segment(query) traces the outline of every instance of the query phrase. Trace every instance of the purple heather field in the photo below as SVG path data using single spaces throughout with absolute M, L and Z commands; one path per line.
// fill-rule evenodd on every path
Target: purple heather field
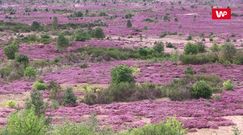
M 211 134 L 218 133 L 221 128 L 230 127 L 224 135 L 231 131 L 232 127 L 237 126 L 243 133 L 243 125 L 239 124 L 243 118 L 243 1 L 238 0 L 119 0 L 42 0 L 0 0 L 0 128 L 6 126 L 11 113 L 25 108 L 25 103 L 33 91 L 37 89 L 36 83 L 43 83 L 45 88 L 39 90 L 48 108 L 44 114 L 52 119 L 51 124 L 61 124 L 65 119 L 76 123 L 86 121 L 93 113 L 97 116 L 99 127 L 109 127 L 117 132 L 129 129 L 141 127 L 150 123 L 159 123 L 169 117 L 174 117 L 181 122 L 187 131 L 196 135 L 203 135 L 204 130 Z M 173 89 L 181 92 L 184 87 L 190 92 L 190 98 L 183 100 L 174 100 L 168 96 L 156 96 L 156 98 L 141 98 L 134 100 L 114 100 L 108 103 L 98 102 L 91 105 L 86 102 L 85 98 L 90 89 L 94 94 L 111 89 L 109 86 L 113 86 L 112 70 L 120 65 L 125 65 L 133 70 L 132 76 L 134 80 L 134 85 L 150 84 L 161 89 L 169 87 L 177 80 L 184 80 L 189 74 L 194 77 L 218 77 L 217 81 L 206 82 L 207 86 L 215 82 L 221 91 L 212 91 L 210 97 L 205 97 L 194 98 L 192 92 L 196 83 L 192 80 Z M 57 107 L 53 107 L 51 98 L 52 91 L 51 82 L 55 82 L 58 86 L 59 96 L 63 96 L 67 87 L 72 88 L 76 101 L 74 105 L 65 105 L 64 101 L 60 101 Z M 231 20 L 212 20 L 211 13 L 211 7 L 230 7 L 232 11 Z M 233 116 L 242 118 L 236 122 L 227 118 Z M 155 47 L 158 43 L 164 48 L 158 52 Z M 188 48 L 192 43 L 196 48 Z M 204 46 L 201 52 L 199 46 Z M 229 48 L 225 49 L 229 43 Z M 59 102 L 60 98 L 55 100 Z M 140 87 L 130 88 L 135 89 Z

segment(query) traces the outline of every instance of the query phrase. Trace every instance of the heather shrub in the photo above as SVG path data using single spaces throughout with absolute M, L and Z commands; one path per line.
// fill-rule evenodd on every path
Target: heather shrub
M 42 81 L 38 81 L 34 82 L 34 84 L 32 86 L 33 89 L 36 90 L 46 90 L 47 89 L 47 85 Z
M 24 76 L 25 76 L 29 78 L 35 78 L 37 74 L 37 70 L 33 67 L 29 67 L 31 66 L 27 67 L 26 67 L 24 71 Z
M 156 53 L 160 53 L 164 52 L 164 46 L 163 42 L 156 42 L 154 46 L 153 45 L 153 49 Z
M 43 100 L 42 94 L 38 91 L 36 90 L 32 90 L 34 91 L 31 91 L 30 99 L 27 99 L 25 104 L 25 108 L 28 109 L 33 109 L 33 111 L 34 111 L 36 115 L 40 116 L 45 113 L 46 107 L 46 105 L 44 101 Z
M 8 122 L 5 129 L 4 133 L 8 135 L 45 135 L 47 131 L 48 126 L 45 119 L 44 115 L 37 116 L 32 108 L 27 110 L 23 110 L 23 111 L 16 112 L 10 115 L 9 119 L 8 117 Z
M 28 56 L 20 54 L 21 55 L 17 55 L 16 58 L 16 62 L 17 62 L 24 65 L 25 67 L 29 64 L 29 60 Z
M 49 91 L 50 89 L 49 96 L 50 99 L 58 101 L 60 103 L 61 103 L 62 97 L 61 92 L 62 88 L 61 87 L 57 82 L 51 81 L 48 86 Z
M 77 98 L 73 92 L 72 88 L 67 88 L 64 94 L 63 101 L 64 101 L 64 105 L 67 106 L 75 106 L 76 104 Z
M 119 134 L 120 135 L 185 135 L 186 133 L 185 129 L 183 127 L 182 123 L 178 121 L 174 118 L 168 118 L 163 122 L 159 124 L 149 124 L 144 126 L 144 127 L 132 129 L 132 130 Z
M 68 39 L 63 36 L 65 35 L 60 34 L 62 35 L 59 35 L 57 39 L 57 43 L 56 46 L 59 51 L 62 51 L 66 49 L 69 45 L 69 40 Z
M 9 59 L 15 59 L 16 54 L 18 51 L 18 45 L 14 43 L 9 45 L 5 47 L 4 48 L 4 53 L 7 57 Z
M 237 51 L 236 50 L 236 49 L 233 44 L 229 43 L 225 43 L 222 47 L 221 52 L 220 50 L 219 58 L 220 62 L 225 63 L 233 63 L 233 61 Z
M 134 78 L 132 72 L 133 74 L 133 70 L 129 67 L 125 65 L 120 65 L 112 69 L 111 74 L 112 80 L 112 84 L 118 84 L 122 82 L 133 83 L 134 83 Z
M 193 84 L 192 88 L 192 92 L 191 92 L 193 97 L 196 98 L 206 98 L 206 99 L 211 97 L 213 90 L 212 92 L 212 88 L 203 80 L 201 80 Z
M 224 89 L 229 90 L 233 90 L 234 86 L 231 80 L 228 80 L 223 83 Z

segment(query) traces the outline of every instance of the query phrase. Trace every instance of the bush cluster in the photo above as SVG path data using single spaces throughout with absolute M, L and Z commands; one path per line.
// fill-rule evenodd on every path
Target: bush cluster
M 95 30 L 83 31 L 79 31 L 75 33 L 74 38 L 76 41 L 83 41 L 90 40 L 92 38 L 102 39 L 105 38 L 105 33 L 103 31 L 103 29 L 102 29 L 98 27 L 99 28 L 93 29 Z
M 191 43 L 187 43 L 184 49 L 184 54 L 194 54 L 201 53 L 205 52 L 205 45 L 201 43 L 197 43 L 195 44 Z

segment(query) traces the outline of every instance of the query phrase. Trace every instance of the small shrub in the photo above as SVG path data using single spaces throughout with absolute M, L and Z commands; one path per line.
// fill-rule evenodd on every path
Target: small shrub
M 47 88 L 47 86 L 44 82 L 40 81 L 36 81 L 32 86 L 33 89 L 36 90 L 46 90 Z
M 4 53 L 7 57 L 9 59 L 15 59 L 16 54 L 18 51 L 18 45 L 13 43 L 14 44 L 9 45 L 5 47 L 4 48 Z
M 17 104 L 16 101 L 10 100 L 11 101 L 7 101 L 7 106 L 11 108 L 15 108 Z
M 224 82 L 223 85 L 226 90 L 233 90 L 234 86 L 231 80 L 228 80 Z
M 24 55 L 20 54 L 22 55 L 17 55 L 16 60 L 18 63 L 22 64 L 26 67 L 29 63 L 29 59 L 28 56 Z
M 64 101 L 64 105 L 67 106 L 75 106 L 76 104 L 77 97 L 74 95 L 72 88 L 67 88 L 64 94 L 64 98 L 63 96 Z
M 205 81 L 201 80 L 202 81 L 199 81 L 193 84 L 192 89 L 192 96 L 195 98 L 206 98 L 206 99 L 211 97 L 212 93 L 212 89 Z
M 47 131 L 48 125 L 47 125 L 45 117 L 43 115 L 37 116 L 35 114 L 34 110 L 30 109 L 31 110 L 26 110 L 18 112 L 11 114 L 9 118 L 8 117 L 8 122 L 6 128 L 6 133 L 10 135 L 27 135 L 25 134 L 34 135 L 45 135 Z
M 187 43 L 184 49 L 184 54 L 197 54 L 198 52 L 198 47 L 195 45 L 191 43 Z
M 169 48 L 174 48 L 174 45 L 170 42 L 166 44 L 166 47 Z
M 65 49 L 69 46 L 69 40 L 68 39 L 63 36 L 65 35 L 59 35 L 57 39 L 57 45 L 56 43 L 57 48 L 59 51 L 63 51 Z
M 193 75 L 194 73 L 193 69 L 191 68 L 193 67 L 187 67 L 184 72 L 186 75 Z
M 38 91 L 36 90 L 32 90 L 34 91 L 31 91 L 30 99 L 27 99 L 25 104 L 25 108 L 28 109 L 33 109 L 33 111 L 34 111 L 36 115 L 40 116 L 44 114 L 46 109 L 46 105 L 43 100 L 42 94 Z
M 58 109 L 60 105 L 59 106 L 59 102 L 55 100 L 51 100 L 51 108 L 56 109 Z
M 131 68 L 125 65 L 121 65 L 119 66 L 118 66 L 112 69 L 111 73 L 112 79 L 112 84 L 117 84 L 123 82 L 133 83 L 134 82 L 133 71 Z
M 57 30 L 58 26 L 58 18 L 57 17 L 53 17 L 52 24 L 52 28 L 53 30 Z
M 213 44 L 213 46 L 209 49 L 213 52 L 219 52 L 220 50 L 220 46 L 217 44 Z
M 190 55 L 182 55 L 180 56 L 180 60 L 181 60 L 183 64 L 202 64 L 209 63 L 213 63 L 217 61 L 218 61 L 218 57 L 217 54 L 213 53 L 200 53 L 202 54 Z
M 187 38 L 187 40 L 192 40 L 192 36 L 190 34 Z
M 120 135 L 185 135 L 186 133 L 185 129 L 183 127 L 182 123 L 178 121 L 174 118 L 167 118 L 165 121 L 159 124 L 153 124 L 145 125 L 144 127 L 132 129 L 132 130 L 119 134 Z
M 164 52 L 164 46 L 163 42 L 156 42 L 154 46 L 153 47 L 153 48 L 156 53 L 160 53 Z
M 92 34 L 93 32 L 92 37 L 96 38 L 101 39 L 105 38 L 105 33 L 104 33 L 102 28 L 97 28 L 92 32 Z
M 41 35 L 40 40 L 41 43 L 45 44 L 49 44 L 51 41 L 51 37 L 47 34 L 43 34 L 45 35 Z
M 31 26 L 31 30 L 36 31 L 38 31 L 42 29 L 42 27 L 40 23 L 35 21 L 34 21 Z
M 24 76 L 25 76 L 29 78 L 35 78 L 37 74 L 37 70 L 33 67 L 26 67 L 24 71 Z
M 77 32 L 75 36 L 75 40 L 78 41 L 83 41 L 90 40 L 91 39 L 91 35 L 87 32 Z
M 236 54 L 237 50 L 236 52 L 236 49 L 233 44 L 229 43 L 225 43 L 222 47 L 222 51 L 221 49 L 219 57 L 220 61 L 220 62 L 225 63 L 232 63 Z
M 131 28 L 132 27 L 132 23 L 131 20 L 127 20 L 127 28 Z

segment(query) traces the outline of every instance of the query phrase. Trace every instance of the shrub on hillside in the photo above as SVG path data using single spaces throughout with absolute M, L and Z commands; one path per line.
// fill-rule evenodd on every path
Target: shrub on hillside
M 69 45 L 69 40 L 68 39 L 63 36 L 65 35 L 60 34 L 62 35 L 59 35 L 57 39 L 57 43 L 56 46 L 59 51 L 62 51 L 66 49 Z
M 207 99 L 211 97 L 212 93 L 212 89 L 205 81 L 201 80 L 202 81 L 199 81 L 193 84 L 192 88 L 192 92 L 191 92 L 193 97 L 196 98 L 205 98 Z
M 118 84 L 122 82 L 134 83 L 133 70 L 129 67 L 125 65 L 120 65 L 112 69 L 111 74 L 112 80 L 112 84 Z
M 77 98 L 73 92 L 72 88 L 67 88 L 64 94 L 63 101 L 64 99 L 64 105 L 67 106 L 75 106 L 76 104 L 76 102 Z
M 39 91 L 35 90 L 32 90 L 34 91 L 31 91 L 30 99 L 27 99 L 25 104 L 25 108 L 28 109 L 33 109 L 33 111 L 34 111 L 36 115 L 40 116 L 45 113 L 46 107 L 46 105 L 43 99 L 42 95 Z
M 228 80 L 224 82 L 223 85 L 226 90 L 233 90 L 234 86 L 231 80 Z
M 118 135 L 184 135 L 186 134 L 186 130 L 183 127 L 182 123 L 178 121 L 174 118 L 167 118 L 165 121 L 159 124 L 153 124 L 145 125 L 145 126 L 140 128 L 136 128 L 120 134 Z
M 180 56 L 180 60 L 181 60 L 183 64 L 200 64 L 213 63 L 217 61 L 218 61 L 218 57 L 217 54 L 213 53 L 199 53 L 201 54 L 189 55 L 185 55 L 185 54 Z
M 132 27 L 132 23 L 131 20 L 127 20 L 127 28 L 131 28 Z
M 42 81 L 36 81 L 32 86 L 33 89 L 36 90 L 46 90 L 47 89 L 47 85 Z
M 35 21 L 33 22 L 32 22 L 31 26 L 31 30 L 36 31 L 38 31 L 42 29 L 42 27 L 40 23 Z
M 205 46 L 201 43 L 197 43 L 195 44 L 191 43 L 187 43 L 184 49 L 184 54 L 195 54 L 205 52 Z
M 7 57 L 9 59 L 15 59 L 16 54 L 18 51 L 18 45 L 14 43 L 9 45 L 5 47 L 4 48 L 4 53 Z
M 225 63 L 233 63 L 233 61 L 237 51 L 236 50 L 236 49 L 233 44 L 229 43 L 225 43 L 222 47 L 221 51 L 220 52 L 219 58 L 220 62 Z
M 29 60 L 28 56 L 20 54 L 21 55 L 17 55 L 16 58 L 16 62 L 17 62 L 24 65 L 25 67 L 29 64 Z
M 102 28 L 96 28 L 96 29 L 92 31 L 92 37 L 96 38 L 101 39 L 105 38 L 105 33 L 104 33 Z
M 8 119 L 8 122 L 5 130 L 4 133 L 10 135 L 27 135 L 25 134 L 34 135 L 45 135 L 47 131 L 48 126 L 44 115 L 36 116 L 34 110 L 32 109 L 28 109 L 30 110 L 25 110 L 13 113 L 13 115 L 12 113 Z
M 184 72 L 186 75 L 193 75 L 194 73 L 193 69 L 191 68 L 193 67 L 187 67 Z
M 29 78 L 35 78 L 37 74 L 37 70 L 33 67 L 26 67 L 24 71 L 24 76 L 25 76 Z
M 164 52 L 164 46 L 163 42 L 156 42 L 153 47 L 153 49 L 156 53 L 160 53 Z
M 75 35 L 75 40 L 78 41 L 83 41 L 90 40 L 91 39 L 91 35 L 87 32 L 77 32 Z

